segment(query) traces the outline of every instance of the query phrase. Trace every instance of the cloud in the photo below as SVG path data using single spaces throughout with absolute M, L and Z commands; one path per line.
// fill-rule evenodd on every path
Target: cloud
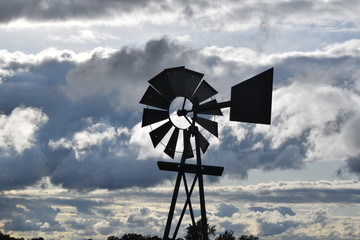
M 138 102 L 148 85 L 147 81 L 165 68 L 184 65 L 188 68 L 205 73 L 205 79 L 220 93 L 214 97 L 219 101 L 229 100 L 231 86 L 271 67 L 275 67 L 272 126 L 263 126 L 228 121 L 228 113 L 215 119 L 219 124 L 219 138 L 209 138 L 211 145 L 203 158 L 204 164 L 225 166 L 224 178 L 204 179 L 209 184 L 206 192 L 209 223 L 216 223 L 218 230 L 233 229 L 236 234 L 258 234 L 267 239 L 356 239 L 360 234 L 358 217 L 359 181 L 274 182 L 245 186 L 212 187 L 211 181 L 220 181 L 221 186 L 230 178 L 246 178 L 248 173 L 290 169 L 276 178 L 286 178 L 292 172 L 316 165 L 343 166 L 339 171 L 345 179 L 354 179 L 360 173 L 359 108 L 360 102 L 359 33 L 359 2 L 355 0 L 343 1 L 241 1 L 180 1 L 176 0 L 156 1 L 33 1 L 14 0 L 2 2 L 0 14 L 1 45 L 8 50 L 0 51 L 0 229 L 31 239 L 36 233 L 58 240 L 63 233 L 67 239 L 100 239 L 128 232 L 139 232 L 153 235 L 163 231 L 167 205 L 173 189 L 168 186 L 176 175 L 158 170 L 155 162 L 160 159 L 169 160 L 160 145 L 154 150 L 149 135 L 150 128 L 141 128 L 142 107 Z M 321 176 L 334 177 L 328 169 L 323 169 Z M 88 50 L 99 45 L 114 47 Z M 41 50 L 50 43 L 57 47 Z M 318 161 L 333 161 L 328 163 L 313 163 Z M 170 37 L 158 37 L 168 33 Z M 320 176 L 310 175 L 317 180 Z
M 301 29 L 302 24 L 309 25 L 314 29 L 323 29 L 327 31 L 342 29 L 347 29 L 352 25 L 356 26 L 359 3 L 355 0 L 348 1 L 344 4 L 340 4 L 336 1 L 325 2 L 319 1 L 313 2 L 307 1 L 295 2 L 279 1 L 275 2 L 251 1 L 243 1 L 241 5 L 229 0 L 221 3 L 214 1 L 199 1 L 195 2 L 174 0 L 168 1 L 118 1 L 104 2 L 99 0 L 68 2 L 30 1 L 17 0 L 4 3 L 0 15 L 0 22 L 4 24 L 27 25 L 23 22 L 52 23 L 50 24 L 77 21 L 78 25 L 91 24 L 130 26 L 148 24 L 159 26 L 174 24 L 191 28 L 202 32 L 206 31 L 215 32 L 226 31 L 233 32 L 243 30 L 251 30 L 257 27 L 257 32 L 253 35 L 254 41 L 263 45 L 262 40 L 267 39 L 275 31 L 280 28 L 288 30 L 289 26 Z M 348 24 L 340 24 L 344 21 Z M 259 45 L 259 49 L 263 48 Z
M 141 49 L 125 47 L 115 52 L 105 49 L 98 49 L 94 52 L 77 54 L 70 51 L 61 51 L 50 49 L 35 55 L 5 52 L 1 62 L 4 69 L 8 69 L 9 74 L 5 76 L 5 80 L 1 86 L 1 110 L 13 117 L 21 111 L 15 110 L 25 102 L 30 109 L 40 109 L 47 118 L 47 125 L 44 117 L 40 118 L 38 123 L 36 119 L 31 128 L 27 128 L 27 135 L 18 140 L 13 137 L 21 136 L 14 133 L 10 139 L 9 123 L 3 132 L 1 140 L 1 147 L 14 147 L 20 152 L 34 144 L 32 154 L 37 153 L 43 155 L 35 161 L 41 161 L 41 167 L 35 164 L 33 168 L 27 169 L 32 173 L 40 173 L 44 176 L 51 176 L 53 182 L 72 188 L 97 188 L 99 183 L 106 188 L 136 186 L 148 186 L 167 178 L 162 174 L 157 174 L 156 165 L 151 158 L 144 161 L 132 161 L 137 158 L 138 150 L 135 143 L 131 143 L 128 130 L 137 124 L 140 114 L 134 107 L 140 108 L 138 101 L 146 88 L 144 80 L 157 73 L 159 67 L 176 64 L 188 57 L 182 57 L 181 51 L 177 61 L 173 56 L 181 46 L 165 38 L 150 41 Z M 146 176 L 141 172 L 147 172 L 149 168 L 154 170 L 154 174 L 145 180 L 136 178 L 136 173 L 141 176 Z M 76 170 L 72 168 L 73 161 L 83 166 Z M 36 131 L 38 137 L 36 145 L 32 134 Z M 79 177 L 83 179 L 76 184 L 70 182 Z M 2 122 L 9 121 L 7 116 L 2 115 Z M 85 159 L 83 163 L 78 163 L 76 159 Z M 119 181 L 113 181 L 113 177 L 124 179 Z M 24 152 L 23 161 L 30 153 Z M 128 165 L 127 169 L 122 168 L 123 164 Z M 155 176 L 156 181 L 150 180 Z M 14 140 L 10 142 L 4 138 Z M 7 158 L 14 158 L 13 154 Z M 2 175 L 5 179 L 10 177 Z M 167 60 L 173 57 L 173 61 Z M 118 170 L 112 166 L 118 166 Z M 91 176 L 90 172 L 96 175 Z
M 349 191 L 359 189 L 359 183 L 355 181 L 320 181 L 316 182 L 278 182 L 240 187 L 231 186 L 207 187 L 206 191 L 208 219 L 210 224 L 215 224 L 218 231 L 233 230 L 236 237 L 242 234 L 253 234 L 262 238 L 266 236 L 278 239 L 292 239 L 296 236 L 311 236 L 315 239 L 321 239 L 327 236 L 336 236 L 336 239 L 350 239 L 358 233 L 358 222 L 356 215 L 359 193 Z M 67 237 L 74 237 L 74 231 L 77 237 L 82 238 L 95 237 L 101 239 L 110 235 L 122 236 L 123 234 L 133 232 L 145 235 L 161 235 L 164 229 L 169 201 L 171 197 L 172 187 L 152 188 L 130 188 L 110 191 L 100 190 L 89 192 L 68 191 L 64 188 L 57 188 L 49 183 L 48 187 L 42 189 L 40 183 L 36 187 L 19 190 L 4 191 L 0 199 L 0 220 L 9 227 L 17 227 L 21 229 L 35 229 L 37 233 L 41 232 L 45 235 L 47 230 L 59 231 Z M 187 214 L 182 222 L 185 227 L 191 222 Z M 270 196 L 280 196 L 280 190 L 288 199 L 276 199 Z M 345 218 L 341 218 L 338 211 L 344 212 L 351 211 Z M 193 204 L 195 212 L 199 210 L 196 200 Z M 183 226 L 178 236 L 184 236 Z M 291 197 L 297 201 L 287 202 Z M 338 209 L 331 210 L 336 205 Z M 21 225 L 19 220 L 23 220 Z
M 139 1 L 134 4 L 132 1 L 112 2 L 105 4 L 101 1 L 94 0 L 90 1 L 80 1 L 76 3 L 57 2 L 59 3 L 44 1 L 23 1 L 19 0 L 10 2 L 4 3 L 1 13 L 1 22 L 8 22 L 20 18 L 26 18 L 35 21 L 54 20 L 52 21 L 61 20 L 65 20 L 68 18 L 73 18 L 77 19 L 90 18 L 91 16 L 98 17 L 110 17 L 117 13 L 125 13 L 128 11 L 133 11 L 148 5 L 146 1 Z
M 225 110 L 225 116 L 217 119 L 219 123 L 219 140 L 210 138 L 211 146 L 204 156 L 208 164 L 225 166 L 225 174 L 244 179 L 250 169 L 260 169 L 268 171 L 275 169 L 302 169 L 308 161 L 322 161 L 331 160 L 342 161 L 356 174 L 359 151 L 357 135 L 360 98 L 358 92 L 358 51 L 359 41 L 351 41 L 340 44 L 334 44 L 323 49 L 307 53 L 293 52 L 266 55 L 261 54 L 254 60 L 252 51 L 248 57 L 237 57 L 232 51 L 248 53 L 243 49 L 233 49 L 214 47 L 206 49 L 195 49 L 164 37 L 150 40 L 142 47 L 127 46 L 117 50 L 103 48 L 81 53 L 50 49 L 37 54 L 11 53 L 5 51 L 0 63 L 7 72 L 0 89 L 1 109 L 4 113 L 1 122 L 7 121 L 20 109 L 39 114 L 38 118 L 29 122 L 33 129 L 18 141 L 6 130 L 6 146 L 14 151 L 7 157 L 8 167 L 31 156 L 38 156 L 36 160 L 27 160 L 29 164 L 37 162 L 32 169 L 33 177 L 29 184 L 45 176 L 50 176 L 52 182 L 69 188 L 82 189 L 106 188 L 110 189 L 137 186 L 150 186 L 168 179 L 173 175 L 156 170 L 155 158 L 163 158 L 161 146 L 153 150 L 147 128 L 140 129 L 141 110 L 142 106 L 138 102 L 148 85 L 146 81 L 165 68 L 184 65 L 189 68 L 205 73 L 205 79 L 220 92 L 217 97 L 218 101 L 228 100 L 231 86 L 275 65 L 272 119 L 271 127 L 226 121 L 228 114 Z M 1 140 L 1 148 L 5 147 L 4 136 Z M 8 185 L 15 186 L 20 177 L 15 181 Z M 22 151 L 23 157 L 15 156 Z M 27 107 L 20 108 L 25 102 Z M 346 73 L 338 69 L 347 69 Z
M 222 203 L 217 206 L 217 210 L 219 210 L 215 214 L 220 217 L 230 217 L 235 213 L 239 212 L 239 209 L 233 205 L 232 204 L 228 204 Z
M 48 37 L 50 40 L 58 42 L 73 43 L 85 44 L 88 43 L 97 43 L 102 42 L 106 40 L 118 40 L 118 37 L 114 36 L 115 35 L 100 32 L 87 29 L 82 29 L 84 30 L 79 30 L 78 32 L 74 33 L 69 32 L 63 33 L 57 35 L 53 35 L 53 34 Z
M 272 208 L 256 207 L 249 207 L 248 209 L 251 211 L 258 212 L 273 211 L 277 211 L 283 215 L 285 216 L 286 215 L 292 216 L 296 215 L 295 213 L 291 208 L 287 207 L 280 207 Z
M 42 201 L 32 200 L 26 200 L 18 198 L 15 198 L 1 211 L 2 218 L 5 222 L 3 228 L 7 231 L 39 231 L 46 232 L 59 231 L 63 231 L 64 229 L 56 219 L 57 215 L 60 213 L 60 209 L 51 207 Z M 1 197 L 0 202 L 5 201 L 9 201 L 9 199 Z
M 357 173 L 357 175 L 360 171 L 360 160 L 359 158 L 360 156 L 356 156 L 358 157 L 350 158 L 347 160 L 347 168 L 351 171 L 349 172 Z
M 135 160 L 136 156 L 126 150 L 127 147 L 122 144 L 120 139 L 108 143 L 100 148 L 97 146 L 86 150 L 86 154 L 83 161 L 78 161 L 75 154 L 69 152 L 65 155 L 63 155 L 61 161 L 51 174 L 51 181 L 55 184 L 60 184 L 67 188 L 72 188 L 80 190 L 85 189 L 107 188 L 108 189 L 125 188 L 137 186 L 142 187 L 149 187 L 161 182 L 166 179 L 168 175 L 164 174 L 158 172 L 155 162 L 151 159 L 147 160 Z
M 355 181 L 347 181 L 326 181 L 308 182 L 304 181 L 284 182 L 278 182 L 266 183 L 255 185 L 250 185 L 242 187 L 233 187 L 217 188 L 215 187 L 208 191 L 207 195 L 216 195 L 220 194 L 235 201 L 250 201 L 274 203 L 355 203 L 360 200 L 358 196 L 359 192 L 358 188 L 359 182 Z
M 0 114 L 0 162 L 2 174 L 0 174 L 0 190 L 17 188 L 32 184 L 40 179 L 45 172 L 46 166 L 45 161 L 45 157 L 39 146 L 39 132 L 50 118 L 38 108 L 26 107 L 21 106 L 16 108 L 8 115 Z
M 4 150 L 11 149 L 15 150 L 19 154 L 23 153 L 25 149 L 30 149 L 34 144 L 36 140 L 35 135 L 40 128 L 48 121 L 47 115 L 43 113 L 40 109 L 28 107 L 18 107 L 13 110 L 9 116 L 4 115 L 0 115 L 0 148 L 3 148 Z
M 346 161 L 351 158 L 356 161 L 358 154 L 358 147 L 356 137 L 356 128 L 359 105 L 359 98 L 357 84 L 359 80 L 356 65 L 358 41 L 354 40 L 341 44 L 329 46 L 322 51 L 317 51 L 309 53 L 291 53 L 264 55 L 253 58 L 244 51 L 245 56 L 236 57 L 233 52 L 225 48 L 212 47 L 205 50 L 206 57 L 216 53 L 222 59 L 238 65 L 234 69 L 239 69 L 244 63 L 249 69 L 249 65 L 258 69 L 259 65 L 251 60 L 255 59 L 262 65 L 275 65 L 272 117 L 272 122 L 271 126 L 258 125 L 254 126 L 247 126 L 237 123 L 219 127 L 222 146 L 218 150 L 227 149 L 226 157 L 219 152 L 212 153 L 208 158 L 224 158 L 225 171 L 234 176 L 245 177 L 248 169 L 257 168 L 268 170 L 277 168 L 284 169 L 288 168 L 299 169 L 305 166 L 306 161 Z M 226 73 L 229 79 L 233 76 L 248 75 L 248 73 L 232 73 L 222 61 L 218 60 L 216 66 L 223 66 L 221 73 Z M 348 129 L 353 129 L 354 136 Z M 220 73 L 212 72 L 215 76 Z M 345 72 L 339 69 L 348 69 Z M 231 160 L 238 158 L 238 161 Z
M 83 159 L 84 155 L 86 155 L 86 150 L 96 146 L 101 148 L 102 143 L 111 141 L 118 136 L 122 134 L 129 135 L 129 131 L 127 128 L 121 129 L 116 129 L 103 123 L 96 123 L 98 124 L 93 124 L 88 127 L 84 130 L 73 134 L 72 139 L 69 140 L 65 138 L 62 138 L 58 140 L 49 140 L 49 147 L 53 150 L 64 148 L 67 149 L 71 149 L 74 151 L 76 159 Z M 89 119 L 90 123 L 91 125 L 91 119 Z
M 311 209 L 307 214 L 300 216 L 293 215 L 293 216 L 288 215 L 284 215 L 276 210 L 272 211 L 256 212 L 254 216 L 256 220 L 257 230 L 258 231 L 257 235 L 264 236 L 272 236 L 281 234 L 293 228 L 300 227 L 298 226 L 304 227 L 309 226 L 315 224 L 319 224 L 325 226 L 328 219 L 330 215 L 330 209 Z
M 109 57 L 105 58 L 96 54 L 92 58 L 69 71 L 66 78 L 67 83 L 62 89 L 67 96 L 74 101 L 83 99 L 90 96 L 99 95 L 110 97 L 110 102 L 113 107 L 120 110 L 125 107 L 129 108 L 137 106 L 138 102 L 146 88 L 146 81 L 165 68 L 182 65 L 189 59 L 183 46 L 164 37 L 163 38 L 151 40 L 147 42 L 143 49 L 139 48 L 125 47 L 116 52 Z

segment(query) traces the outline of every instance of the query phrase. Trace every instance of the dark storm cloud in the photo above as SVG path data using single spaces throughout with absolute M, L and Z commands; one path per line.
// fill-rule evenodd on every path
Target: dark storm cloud
M 48 120 L 37 129 L 31 137 L 37 141 L 31 148 L 19 153 L 10 149 L 8 144 L 3 146 L 7 152 L 0 159 L 7 174 L 2 174 L 1 189 L 12 189 L 30 185 L 48 175 L 54 183 L 70 188 L 82 189 L 109 188 L 121 188 L 135 186 L 151 186 L 167 178 L 167 174 L 158 172 L 152 159 L 136 161 L 137 156 L 131 151 L 137 148 L 128 143 L 131 136 L 127 133 L 119 133 L 133 126 L 140 118 L 140 107 L 138 103 L 142 93 L 146 88 L 146 80 L 165 68 L 183 63 L 188 59 L 186 49 L 165 38 L 155 40 L 151 40 L 141 49 L 126 47 L 114 53 L 108 58 L 103 58 L 97 53 L 88 61 L 80 64 L 76 63 L 75 57 L 65 51 L 57 56 L 42 58 L 35 60 L 22 60 L 18 62 L 11 57 L 2 59 L 2 67 L 12 73 L 6 77 L 0 88 L 1 112 L 10 119 L 12 112 L 20 106 L 25 105 L 22 109 L 26 110 L 30 108 L 45 115 Z M 78 138 L 82 134 L 86 135 L 85 142 Z M 78 159 L 77 152 L 81 158 L 86 155 L 86 158 Z
M 100 96 L 110 97 L 110 103 L 114 105 L 118 105 L 119 109 L 128 108 L 139 107 L 138 102 L 146 88 L 147 81 L 165 68 L 183 65 L 190 60 L 192 51 L 187 49 L 166 37 L 148 41 L 145 45 L 143 49 L 139 48 L 125 47 L 114 53 L 109 58 L 104 58 L 95 54 L 89 61 L 85 62 L 68 72 L 67 77 L 67 82 L 62 89 L 68 97 L 76 101 L 89 97 Z
M 5 0 L 1 2 L 0 19 L 0 23 L 7 23 L 21 19 L 38 22 L 51 22 L 73 20 L 83 20 L 92 21 L 96 19 L 100 20 L 118 18 L 126 15 L 128 23 L 124 21 L 122 24 L 132 24 L 132 20 L 137 21 L 147 22 L 151 19 L 159 24 L 177 23 L 180 19 L 183 22 L 189 23 L 198 30 L 205 31 L 235 30 L 252 27 L 258 25 L 259 30 L 257 35 L 254 40 L 260 43 L 262 39 L 266 39 L 274 26 L 278 24 L 289 23 L 293 24 L 306 23 L 317 25 L 317 23 L 314 19 L 319 21 L 319 25 L 329 22 L 333 22 L 333 19 L 345 19 L 356 24 L 358 10 L 360 6 L 359 2 L 355 0 L 350 0 L 345 2 L 333 1 L 328 2 L 318 1 L 275 1 L 271 2 L 257 1 L 242 1 L 240 5 L 238 2 L 229 0 L 220 2 L 216 1 L 181 1 L 177 0 L 165 1 L 146 1 L 142 0 L 132 1 L 127 0 L 123 1 L 117 1 L 109 0 L 105 1 L 97 0 L 61 1 L 37 0 L 12 0 L 14 1 Z M 167 20 L 162 21 L 157 18 L 166 15 Z M 142 15 L 143 19 L 139 19 L 138 13 Z M 304 15 L 309 16 L 304 19 Z
M 35 183 L 41 179 L 46 173 L 46 157 L 42 151 L 37 146 L 29 150 L 25 150 L 22 154 L 17 153 L 13 151 L 9 151 L 5 154 L 10 154 L 7 156 L 0 156 L 1 171 L 0 178 L 0 191 L 21 188 L 25 186 L 31 185 Z
M 342 159 L 353 159 L 348 161 L 350 168 L 356 172 L 358 159 L 352 156 L 359 148 L 358 135 L 351 129 L 358 129 L 357 113 L 359 109 L 356 104 L 358 80 L 357 74 L 359 57 L 351 49 L 357 46 L 355 41 L 339 46 L 333 46 L 325 51 L 314 54 L 294 54 L 274 56 L 274 62 L 260 65 L 255 61 L 229 61 L 225 56 L 206 53 L 201 50 L 194 49 L 163 37 L 149 41 L 142 47 L 125 47 L 105 56 L 101 51 L 95 52 L 88 60 L 77 63 L 75 55 L 64 51 L 56 56 L 29 61 L 18 61 L 11 57 L 2 59 L 1 66 L 10 72 L 0 86 L 1 112 L 9 117 L 18 106 L 31 107 L 44 114 L 49 119 L 34 131 L 32 146 L 20 154 L 4 145 L 9 154 L 0 157 L 1 162 L 11 172 L 16 172 L 15 166 L 24 166 L 24 171 L 15 177 L 11 174 L 1 175 L 3 179 L 1 189 L 11 189 L 30 185 L 44 176 L 50 176 L 52 182 L 67 188 L 81 189 L 141 187 L 152 186 L 173 175 L 157 171 L 154 157 L 144 157 L 142 147 L 147 144 L 152 148 L 149 136 L 136 135 L 138 130 L 134 125 L 140 122 L 142 106 L 138 103 L 147 86 L 147 81 L 165 68 L 184 65 L 189 68 L 205 73 L 205 78 L 220 92 L 219 97 L 224 99 L 231 86 L 271 66 L 275 66 L 273 122 L 272 126 L 263 128 L 249 124 L 238 123 L 221 125 L 224 121 L 220 120 L 221 144 L 216 148 L 210 147 L 205 156 L 207 163 L 225 166 L 225 174 L 245 178 L 249 169 L 300 169 L 305 165 L 306 157 L 310 154 L 327 154 L 322 145 L 331 136 L 341 139 L 347 139 L 349 144 L 340 149 Z M 322 107 L 328 109 L 327 114 L 317 114 Z M 339 71 L 345 67 L 348 72 Z M 220 67 L 221 72 L 214 71 Z
M 360 156 L 356 157 L 350 158 L 347 160 L 347 166 L 351 172 L 359 174 L 360 172 Z
M 58 20 L 75 19 L 83 19 L 85 18 L 90 19 L 94 17 L 110 18 L 118 14 L 127 13 L 147 6 L 151 4 L 151 2 L 141 0 L 135 1 L 111 1 L 92 0 L 68 1 L 28 0 L 22 0 L 8 1 L 1 1 L 0 20 L 2 22 L 9 22 L 14 20 L 23 18 L 36 21 Z
M 8 147 L 2 148 L 2 154 L 0 158 L 1 168 L 7 174 L 1 174 L 0 190 L 19 188 L 33 184 L 47 174 L 47 166 L 48 158 L 44 145 L 51 134 L 63 133 L 63 129 L 58 128 L 62 125 L 64 118 L 68 115 L 61 112 L 66 110 L 63 104 L 66 104 L 66 100 L 62 94 L 57 90 L 57 85 L 63 81 L 66 73 L 71 65 L 68 61 L 62 62 L 56 59 L 50 60 L 44 60 L 39 63 L 23 62 L 25 61 L 18 62 L 13 59 L 7 62 L 2 62 L 3 68 L 13 71 L 14 75 L 6 77 L 5 82 L 0 87 L 0 95 L 1 101 L 0 110 L 7 118 L 7 123 L 2 130 L 2 134 L 7 135 Z M 25 135 L 27 140 L 22 148 L 19 143 L 24 142 L 24 136 L 21 131 L 28 132 L 30 127 L 34 129 L 32 134 Z M 6 134 L 6 125 L 9 129 L 8 134 Z M 13 132 L 15 128 L 19 132 Z M 29 148 L 29 144 L 34 146 Z
M 112 189 L 125 188 L 137 186 L 142 187 L 150 187 L 162 182 L 166 178 L 167 174 L 159 173 L 156 164 L 151 160 L 135 160 L 135 156 L 124 158 L 120 158 L 115 155 L 108 154 L 104 152 L 100 153 L 93 152 L 92 157 L 88 156 L 85 160 L 79 161 L 70 155 L 62 159 L 62 162 L 59 164 L 51 175 L 51 179 L 54 184 L 59 184 L 66 188 L 77 189 L 90 189 L 103 188 Z

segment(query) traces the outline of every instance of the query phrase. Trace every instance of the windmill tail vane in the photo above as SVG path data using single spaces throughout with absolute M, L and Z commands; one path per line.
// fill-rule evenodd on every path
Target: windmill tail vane
M 201 151 L 204 155 L 210 144 L 204 135 L 204 131 L 218 138 L 218 123 L 205 116 L 222 116 L 221 108 L 230 108 L 230 121 L 265 124 L 271 124 L 271 112 L 273 77 L 273 67 L 251 78 L 236 85 L 231 88 L 231 100 L 224 102 L 218 102 L 213 98 L 218 92 L 203 79 L 204 74 L 183 67 L 167 68 L 148 81 L 149 85 L 140 102 L 148 107 L 143 110 L 142 127 L 156 125 L 149 133 L 152 142 L 155 149 L 160 143 L 165 147 L 164 152 L 173 159 L 176 153 L 178 139 L 182 131 L 183 147 L 180 163 L 161 161 L 157 163 L 160 170 L 177 172 L 173 194 L 163 237 L 164 240 L 176 239 L 182 220 L 187 209 L 189 210 L 191 221 L 195 226 L 195 220 L 191 198 L 196 182 L 198 187 L 201 217 L 202 239 L 208 240 L 206 211 L 204 189 L 203 175 L 221 176 L 225 168 L 218 166 L 202 165 Z M 186 199 L 171 238 L 170 233 L 181 182 L 184 186 Z M 189 174 L 194 175 L 190 189 L 186 178 Z M 197 159 L 195 164 L 186 163 L 186 159 L 193 158 Z M 195 142 L 195 157 L 193 151 L 191 142 Z M 200 128 L 205 130 L 200 132 Z M 173 114 L 174 108 L 176 114 Z

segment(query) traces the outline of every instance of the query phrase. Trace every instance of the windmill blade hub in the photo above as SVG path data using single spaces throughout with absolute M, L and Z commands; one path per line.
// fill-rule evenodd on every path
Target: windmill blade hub
M 192 107 L 192 102 L 188 99 L 185 97 L 176 97 L 171 103 L 169 107 L 169 117 L 174 126 L 181 129 L 188 129 L 191 125 L 192 113 L 188 114 L 187 110 L 185 109 L 191 109 Z

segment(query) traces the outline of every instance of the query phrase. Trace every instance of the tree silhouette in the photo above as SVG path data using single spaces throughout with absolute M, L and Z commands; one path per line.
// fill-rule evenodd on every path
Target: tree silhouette
M 24 240 L 24 238 L 18 238 L 10 237 L 10 235 L 8 234 L 3 234 L 0 230 L 0 240 Z
M 156 236 L 150 237 L 152 236 L 142 236 L 141 234 L 129 233 L 124 235 L 120 238 L 114 236 L 110 236 L 106 239 L 109 240 L 160 240 L 162 239 Z
M 187 235 L 185 236 L 185 240 L 202 240 L 202 226 L 201 219 L 199 219 L 194 226 L 189 224 L 190 225 L 186 228 L 187 230 Z M 215 233 L 216 229 L 214 225 L 212 226 L 211 227 L 208 223 L 207 225 L 208 231 L 207 229 L 208 235 L 215 235 Z
M 119 240 L 121 239 L 115 236 L 110 236 L 106 239 L 109 240 Z
M 235 240 L 235 236 L 234 238 L 233 233 L 235 231 L 229 230 L 231 231 L 227 230 L 226 231 L 215 238 L 215 240 Z
M 254 235 L 241 235 L 241 237 L 239 237 L 239 240 L 259 240 L 259 238 L 257 237 L 252 236 Z

